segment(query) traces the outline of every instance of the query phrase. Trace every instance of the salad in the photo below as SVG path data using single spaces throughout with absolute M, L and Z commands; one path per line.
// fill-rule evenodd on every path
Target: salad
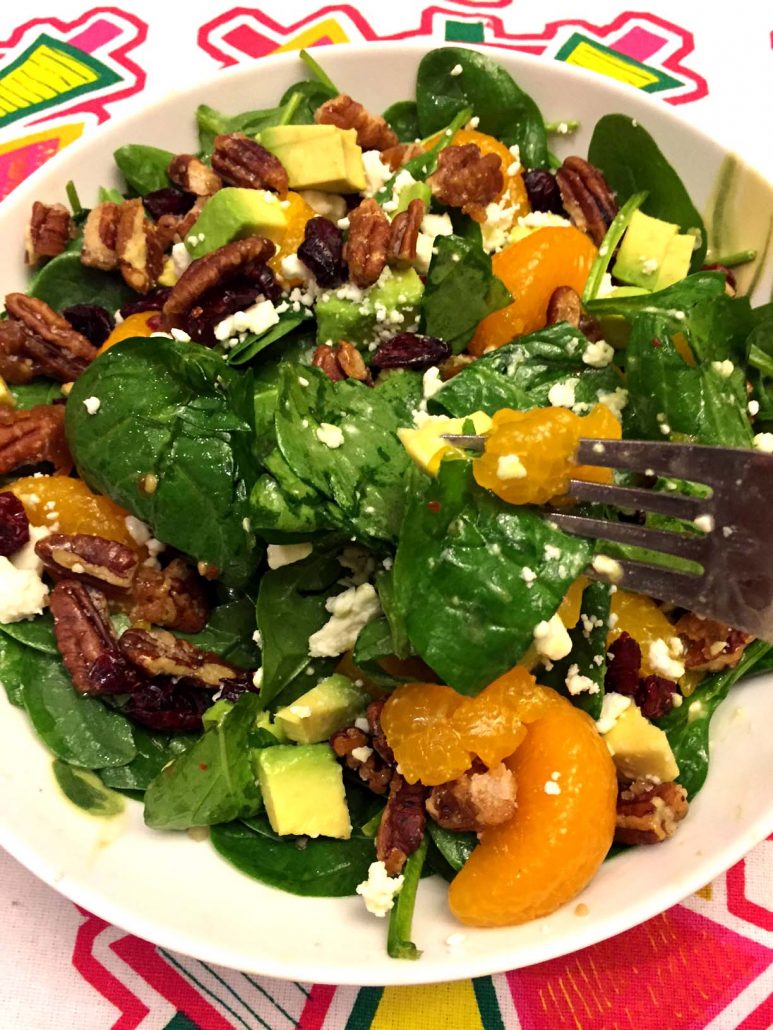
M 459 47 L 427 52 L 418 68 L 416 95 L 376 114 L 340 90 L 307 53 L 309 72 L 271 107 L 233 115 L 198 107 L 199 152 L 181 155 L 132 141 L 113 155 L 126 185 L 86 199 L 68 182 L 65 203 L 34 203 L 25 248 L 31 275 L 27 292 L 7 294 L 0 339 L 0 681 L 51 752 L 55 779 L 71 802 L 105 817 L 139 801 L 153 830 L 206 832 L 223 859 L 265 884 L 306 896 L 361 895 L 369 912 L 388 919 L 388 953 L 416 959 L 410 924 L 422 875 L 448 879 L 450 908 L 463 925 L 498 926 L 541 917 L 574 898 L 621 847 L 661 844 L 675 833 L 708 774 L 710 717 L 740 675 L 770 666 L 770 645 L 727 626 L 618 587 L 618 557 L 663 558 L 564 534 L 550 519 L 551 509 L 598 513 L 600 506 L 568 500 L 569 478 L 612 483 L 612 471 L 574 461 L 579 438 L 669 440 L 773 450 L 773 313 L 737 294 L 733 268 L 756 254 L 708 255 L 703 223 L 678 174 L 641 124 L 619 113 L 600 118 L 586 156 L 555 157 L 550 137 L 572 134 L 577 123 L 546 124 L 534 100 L 493 59 Z M 701 496 L 700 485 L 652 476 L 640 485 Z M 646 524 L 704 534 L 713 526 L 648 515 Z M 446 440 L 461 433 L 483 436 L 482 454 Z M 605 510 L 606 517 L 642 521 L 640 513 Z

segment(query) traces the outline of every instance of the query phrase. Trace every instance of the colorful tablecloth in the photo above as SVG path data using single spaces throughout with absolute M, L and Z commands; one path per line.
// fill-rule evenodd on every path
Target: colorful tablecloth
M 773 1019 L 773 837 L 726 874 L 672 910 L 612 940 L 567 957 L 504 975 L 428 987 L 358 989 L 280 982 L 219 968 L 155 947 L 83 911 L 35 879 L 7 855 L 0 854 L 0 1030 L 254 1030 L 468 1030 L 662 1028 L 770 1030 Z M 769 173 L 773 172 L 773 141 L 770 118 L 773 89 L 773 8 L 748 0 L 712 5 L 696 2 L 656 3 L 650 12 L 627 11 L 606 0 L 594 0 L 579 18 L 574 4 L 553 0 L 529 6 L 507 0 L 348 4 L 270 0 L 257 8 L 229 6 L 227 2 L 154 3 L 144 0 L 90 8 L 85 0 L 37 0 L 28 6 L 6 2 L 0 10 L 0 199 L 56 152 L 115 115 L 224 68 L 281 50 L 365 40 L 421 39 L 485 43 L 591 68 L 677 105 L 698 125 L 717 130 Z

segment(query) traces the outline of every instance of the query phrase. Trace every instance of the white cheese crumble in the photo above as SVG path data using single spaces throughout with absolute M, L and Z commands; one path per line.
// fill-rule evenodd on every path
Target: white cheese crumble
M 528 567 L 524 567 L 521 573 L 521 577 L 527 585 L 531 585 L 535 582 L 537 578 L 537 574 L 532 569 Z
M 575 391 L 580 379 L 573 378 L 563 382 L 555 383 L 550 389 L 548 393 L 548 400 L 551 406 L 571 408 L 575 405 Z
M 573 664 L 569 667 L 565 680 L 565 684 L 570 694 L 574 696 L 584 693 L 591 694 L 597 694 L 600 686 L 591 679 L 579 673 L 579 668 L 577 664 Z
M 339 594 L 326 600 L 326 609 L 332 615 L 324 626 L 309 638 L 309 654 L 313 657 L 335 657 L 353 647 L 360 632 L 365 625 L 377 618 L 381 611 L 381 607 L 378 596 L 373 586 L 367 582 L 357 586 L 350 587 Z
M 555 614 L 548 620 L 539 622 L 535 627 L 533 633 L 535 648 L 539 654 L 553 661 L 562 659 L 571 652 L 572 642 L 568 632 L 559 616 Z
M 347 208 L 345 199 L 341 195 L 327 193 L 317 190 L 310 189 L 298 191 L 302 198 L 317 215 L 336 221 L 346 216 Z
M 512 226 L 515 214 L 515 206 L 507 206 L 503 200 L 502 202 L 490 202 L 485 209 L 485 220 L 481 223 L 482 243 L 485 253 L 492 253 L 502 249 L 508 242 L 509 232 Z
M 667 679 L 676 681 L 684 675 L 685 671 L 684 663 L 678 659 L 684 654 L 684 648 L 681 641 L 678 637 L 673 637 L 667 641 L 661 638 L 654 641 L 649 645 L 648 654 L 649 663 L 655 674 L 662 676 Z
M 191 263 L 193 259 L 184 242 L 174 243 L 171 250 L 172 264 L 176 279 L 179 279 Z
M 499 456 L 497 464 L 497 477 L 502 480 L 521 479 L 527 477 L 527 471 L 520 459 L 518 455 L 512 454 Z
M 753 446 L 761 452 L 769 454 L 773 454 L 773 433 L 767 432 L 756 434 L 753 439 Z
M 101 406 L 101 400 L 95 396 L 92 396 L 85 399 L 83 402 L 84 407 L 89 415 L 95 415 L 99 410 Z
M 612 362 L 614 355 L 614 348 L 604 340 L 599 340 L 595 342 L 589 342 L 582 356 L 583 363 L 594 368 L 603 368 L 607 366 Z
M 352 749 L 351 754 L 354 759 L 361 762 L 366 762 L 373 752 L 373 749 L 367 746 L 363 746 Z
M 646 258 L 641 260 L 641 270 L 644 275 L 651 275 L 655 273 L 659 266 L 658 260 L 654 258 Z
M 693 519 L 693 524 L 702 531 L 707 533 L 712 532 L 715 527 L 715 518 L 709 514 L 703 514 Z
M 560 559 L 562 553 L 559 547 L 548 543 L 544 547 L 544 555 L 547 560 L 553 560 Z
M 548 227 L 566 227 L 572 224 L 569 220 L 552 212 L 532 211 L 525 215 L 519 217 L 516 224 L 519 229 L 531 231 Z
M 448 949 L 452 950 L 462 945 L 466 940 L 466 935 L 460 932 L 456 932 L 451 934 L 446 938 L 445 943 Z
M 0 622 L 9 623 L 30 619 L 42 613 L 49 592 L 48 588 L 41 578 L 43 566 L 34 549 L 37 542 L 49 535 L 49 527 L 29 527 L 30 540 L 10 558 L 0 556 Z
M 561 788 L 559 784 L 553 780 L 548 780 L 544 785 L 544 794 L 556 796 L 561 794 Z
M 366 197 L 372 197 L 380 191 L 393 174 L 389 165 L 383 163 L 380 152 L 376 150 L 369 150 L 362 153 L 362 159 L 366 182 L 366 187 L 363 192 Z
M 596 726 L 599 733 L 603 735 L 610 731 L 624 711 L 631 706 L 631 698 L 616 692 L 607 692 L 603 697 L 601 712 L 599 718 L 596 722 Z
M 279 322 L 279 317 L 273 304 L 270 300 L 261 300 L 242 311 L 238 311 L 226 317 L 215 326 L 214 333 L 217 340 L 221 342 L 228 340 L 242 332 L 249 332 L 259 336 L 268 329 Z
M 269 568 L 273 570 L 301 561 L 310 555 L 313 549 L 312 544 L 308 542 L 285 544 L 267 544 L 267 561 Z
M 620 563 L 616 560 L 606 555 L 600 554 L 593 557 L 592 564 L 594 571 L 610 580 L 613 583 L 619 583 L 623 576 L 623 569 Z
M 253 686 L 259 691 L 262 687 L 264 673 L 262 668 L 259 668 L 253 675 Z
M 319 441 L 331 449 L 335 449 L 341 446 L 344 442 L 344 436 L 342 430 L 338 427 L 332 424 L 326 422 L 322 422 L 316 431 L 316 436 Z
M 370 732 L 370 726 L 367 718 L 363 717 L 358 717 L 354 723 L 355 728 L 356 728 L 363 732 L 368 733 Z
M 759 413 L 760 407 L 758 400 L 752 400 L 748 402 L 747 408 L 748 412 L 751 417 L 755 417 Z
M 724 360 L 722 361 L 712 361 L 711 364 L 712 369 L 718 373 L 722 378 L 728 378 L 732 375 L 735 366 L 731 360 Z
M 422 380 L 423 399 L 428 400 L 435 396 L 442 388 L 444 383 L 440 376 L 440 369 L 436 366 L 432 366 L 424 372 Z
M 404 876 L 389 877 L 384 861 L 378 861 L 370 864 L 368 872 L 368 879 L 359 884 L 356 888 L 356 893 L 362 897 L 368 912 L 379 917 L 385 917 L 393 908 L 395 896 L 400 892 L 404 882 Z
M 143 547 L 152 537 L 152 532 L 149 526 L 141 520 L 133 516 L 129 515 L 124 520 L 128 532 L 136 544 Z
M 413 262 L 414 268 L 421 274 L 426 274 L 432 257 L 435 239 L 439 236 L 448 236 L 453 234 L 453 227 L 449 214 L 426 214 L 422 220 L 416 246 L 416 257 Z
M 625 388 L 620 387 L 612 391 L 598 391 L 597 396 L 598 402 L 608 407 L 609 409 L 616 418 L 621 419 L 622 413 L 628 402 L 629 394 Z
M 449 75 L 456 77 L 462 74 L 463 68 L 461 64 L 457 63 L 450 71 Z

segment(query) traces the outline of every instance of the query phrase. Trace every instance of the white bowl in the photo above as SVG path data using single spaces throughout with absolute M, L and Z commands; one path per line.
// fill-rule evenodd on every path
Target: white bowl
M 161 946 L 245 971 L 330 984 L 405 984 L 452 980 L 507 970 L 565 954 L 617 934 L 665 910 L 718 875 L 773 831 L 773 757 L 768 728 L 773 718 L 773 677 L 765 676 L 737 687 L 714 719 L 712 763 L 707 783 L 674 839 L 660 847 L 634 849 L 605 864 L 581 898 L 589 910 L 583 918 L 575 914 L 576 900 L 549 917 L 515 928 L 472 930 L 459 926 L 448 913 L 445 884 L 436 877 L 421 883 L 413 937 L 424 953 L 420 962 L 390 961 L 385 952 L 386 924 L 366 914 L 360 898 L 312 899 L 285 894 L 247 878 L 217 856 L 209 844 L 184 834 L 162 834 L 144 828 L 141 806 L 130 801 L 124 814 L 110 820 L 93 819 L 70 804 L 55 785 L 49 752 L 38 742 L 24 714 L 0 699 L 0 842 L 36 875 L 97 915 Z M 722 169 L 723 210 L 722 249 L 764 248 L 773 210 L 773 187 L 730 157 L 720 144 L 695 130 L 663 104 L 608 79 L 560 64 L 498 50 L 491 52 L 536 99 L 547 119 L 580 118 L 583 128 L 569 141 L 556 139 L 557 150 L 585 154 L 593 125 L 605 113 L 624 111 L 645 124 L 682 175 L 697 206 L 708 208 Z M 120 185 L 110 155 L 127 141 L 154 144 L 177 152 L 195 149 L 193 111 L 199 101 L 232 112 L 275 104 L 286 86 L 303 76 L 303 66 L 294 53 L 266 59 L 161 100 L 123 121 L 113 122 L 43 167 L 0 207 L 0 236 L 7 256 L 18 241 L 19 261 L 4 260 L 2 292 L 26 288 L 20 247 L 32 200 L 62 201 L 66 181 L 74 179 L 85 202 L 91 202 L 98 185 Z M 337 46 L 320 51 L 323 65 L 336 83 L 374 110 L 413 94 L 416 68 L 427 45 L 402 43 L 393 45 Z M 771 270 L 759 274 L 754 293 L 758 303 L 771 296 Z M 445 939 L 462 929 L 464 943 L 450 950 Z M 740 276 L 741 285 L 751 283 L 752 268 Z

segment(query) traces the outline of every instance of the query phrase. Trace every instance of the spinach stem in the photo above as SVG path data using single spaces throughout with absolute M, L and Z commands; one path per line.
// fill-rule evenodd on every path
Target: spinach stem
M 572 119 L 553 121 L 544 123 L 545 131 L 550 134 L 567 135 L 576 132 L 580 126 L 580 121 Z
M 82 213 L 83 209 L 77 190 L 73 181 L 71 180 L 66 183 L 65 189 L 66 195 L 74 217 Z
M 634 213 L 644 202 L 648 195 L 646 191 L 632 195 L 620 209 L 610 225 L 595 258 L 586 282 L 582 297 L 583 304 L 587 303 L 595 298 L 616 248 Z
M 547 155 L 548 167 L 554 171 L 561 167 L 563 161 L 553 152 L 548 149 Z
M 754 261 L 757 257 L 758 253 L 756 249 L 747 249 L 725 255 L 707 257 L 708 264 L 716 264 L 731 268 Z
M 409 171 L 417 181 L 424 181 L 435 169 L 439 153 L 451 143 L 454 133 L 468 122 L 473 116 L 473 111 L 471 107 L 466 107 L 459 112 L 445 128 L 432 134 L 421 142 L 425 144 L 436 138 L 436 142 L 432 146 L 407 162 L 401 171 Z M 374 199 L 380 204 L 391 199 L 395 181 L 399 173 L 395 173 L 376 195 Z
M 373 839 L 375 838 L 382 820 L 383 810 L 380 810 L 368 821 L 362 825 L 361 830 L 362 834 L 366 837 Z
M 290 123 L 302 99 L 302 94 L 299 92 L 293 92 L 284 107 L 283 112 L 277 124 L 280 125 L 286 125 Z
M 341 93 L 316 60 L 310 54 L 306 49 L 300 49 L 300 56 L 302 60 L 310 70 L 314 78 L 330 89 L 336 94 Z
M 412 922 L 418 886 L 428 847 L 428 839 L 426 833 L 419 847 L 408 859 L 403 872 L 404 881 L 391 912 L 388 931 L 387 950 L 391 958 L 416 960 L 423 954 L 410 939 Z

